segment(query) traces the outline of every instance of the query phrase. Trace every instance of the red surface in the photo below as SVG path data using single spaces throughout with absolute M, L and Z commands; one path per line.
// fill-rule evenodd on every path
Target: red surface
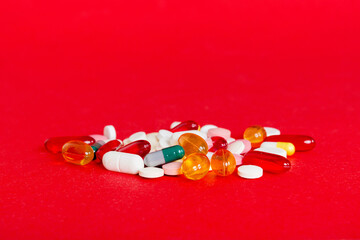
M 0 124 L 1 128 L 0 173 L 0 239 L 121 239 L 125 238 L 178 239 L 221 239 L 258 238 L 319 239 L 360 238 L 359 203 L 360 166 L 359 139 L 359 106 L 360 50 L 359 1 L 312 0 L 236 1 L 39 1 L 4 1 L 0 3 Z M 313 136 L 318 143 L 314 151 L 298 153 L 289 158 L 293 166 L 288 173 L 277 175 L 266 174 L 260 180 L 244 180 L 234 174 L 224 178 L 209 174 L 201 181 L 189 181 L 181 177 L 165 177 L 153 180 L 106 171 L 102 166 L 95 163 L 82 167 L 66 163 L 44 151 L 43 142 L 47 137 L 101 133 L 104 125 L 114 124 L 121 139 L 139 130 L 150 132 L 163 128 L 168 129 L 172 121 L 191 119 L 205 124 L 210 123 L 231 129 L 235 137 L 240 137 L 246 127 L 256 124 L 279 128 L 284 133 L 297 133 Z

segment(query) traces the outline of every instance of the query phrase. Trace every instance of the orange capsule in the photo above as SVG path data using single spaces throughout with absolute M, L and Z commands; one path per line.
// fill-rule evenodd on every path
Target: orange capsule
M 246 129 L 243 136 L 245 137 L 243 138 L 251 142 L 253 148 L 258 147 L 259 147 L 262 142 L 263 142 L 267 135 L 266 136 L 266 132 L 264 128 L 260 126 L 251 126 Z
M 208 146 L 205 140 L 201 137 L 195 134 L 190 133 L 186 133 L 182 135 L 181 135 L 179 139 L 178 140 L 179 144 L 185 151 L 185 156 L 187 156 L 194 153 L 201 153 L 206 155 L 208 151 Z
M 85 165 L 91 162 L 94 158 L 94 151 L 92 147 L 82 141 L 77 140 L 73 140 L 68 142 L 63 145 L 62 150 L 62 154 L 65 160 L 66 161 L 74 164 L 81 165 Z
M 231 152 L 225 149 L 220 149 L 214 153 L 211 158 L 211 167 L 214 173 L 215 172 L 217 175 L 222 176 L 226 176 L 231 175 L 234 171 L 236 167 L 236 162 L 235 158 Z

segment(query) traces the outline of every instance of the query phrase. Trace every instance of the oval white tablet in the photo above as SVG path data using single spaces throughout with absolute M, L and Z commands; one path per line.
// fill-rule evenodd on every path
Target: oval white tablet
M 267 153 L 279 155 L 284 157 L 287 158 L 287 152 L 283 149 L 275 147 L 264 147 L 262 146 L 259 148 L 254 149 L 254 151 L 266 152 Z
M 158 139 L 161 140 L 161 139 L 170 140 L 171 136 L 172 138 L 173 133 L 170 131 L 164 129 L 160 129 L 162 130 L 159 130 L 158 135 Z
M 158 178 L 164 176 L 164 170 L 161 168 L 151 167 L 148 167 L 140 169 L 139 174 L 141 177 L 148 178 Z
M 139 140 L 148 140 L 146 136 L 146 133 L 142 131 L 141 132 L 137 132 L 133 134 L 129 137 L 130 142 L 133 142 Z
M 238 168 L 238 175 L 243 178 L 250 179 L 255 179 L 259 178 L 263 176 L 263 170 L 261 167 L 253 165 L 243 165 Z
M 108 125 L 104 127 L 104 133 L 103 135 L 107 138 L 111 140 L 115 140 L 116 138 L 116 131 L 114 126 L 112 125 Z
M 146 136 L 151 146 L 151 150 L 150 152 L 156 151 L 156 148 L 159 144 L 158 137 L 157 139 L 158 133 L 156 132 L 152 132 L 154 133 L 148 133 Z
M 280 135 L 280 130 L 276 129 L 277 128 L 267 127 L 263 127 L 266 132 L 267 136 Z
M 239 154 L 243 153 L 243 152 L 245 149 L 245 145 L 242 140 L 238 140 L 234 141 L 229 144 L 228 143 L 227 150 L 234 154 Z

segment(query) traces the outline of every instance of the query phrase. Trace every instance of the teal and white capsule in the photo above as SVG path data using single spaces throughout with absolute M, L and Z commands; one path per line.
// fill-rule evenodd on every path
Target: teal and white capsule
M 184 149 L 179 145 L 177 145 L 170 147 L 154 152 L 147 154 L 144 159 L 144 164 L 149 167 L 152 167 L 161 165 L 180 159 L 184 157 L 185 153 Z

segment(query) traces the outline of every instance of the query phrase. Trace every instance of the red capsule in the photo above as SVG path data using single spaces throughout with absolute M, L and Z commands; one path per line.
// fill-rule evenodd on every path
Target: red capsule
M 64 144 L 70 141 L 75 140 L 83 141 L 85 143 L 89 145 L 91 145 L 95 143 L 95 139 L 89 136 L 64 136 L 62 137 L 53 137 L 46 140 L 44 144 L 47 151 L 54 154 L 63 152 L 62 151 L 62 148 Z
M 209 151 L 211 152 L 215 152 L 220 149 L 227 149 L 228 144 L 226 140 L 222 137 L 218 136 L 213 136 L 215 137 L 211 137 L 212 143 L 213 144 Z
M 272 173 L 280 173 L 288 171 L 290 169 L 291 165 L 289 160 L 281 156 L 273 154 L 262 152 L 256 151 L 252 151 L 248 153 L 247 153 L 243 159 L 242 164 L 243 165 L 255 165 L 261 167 L 265 171 Z
M 150 152 L 151 148 L 151 146 L 149 142 L 145 140 L 139 140 L 130 143 L 116 150 L 116 151 L 130 153 L 139 155 L 143 158 Z
M 186 121 L 182 122 L 169 130 L 172 132 L 175 132 L 191 130 L 197 130 L 199 129 L 199 125 L 195 122 L 190 120 L 188 121 Z
M 111 140 L 99 148 L 96 153 L 96 158 L 101 161 L 104 154 L 110 151 L 115 151 L 124 145 L 123 144 L 121 141 L 117 140 Z
M 263 141 L 274 142 L 288 142 L 292 143 L 295 147 L 295 150 L 298 151 L 307 151 L 311 150 L 316 146 L 315 141 L 312 137 L 303 135 L 278 135 L 274 136 L 270 136 L 268 137 Z

